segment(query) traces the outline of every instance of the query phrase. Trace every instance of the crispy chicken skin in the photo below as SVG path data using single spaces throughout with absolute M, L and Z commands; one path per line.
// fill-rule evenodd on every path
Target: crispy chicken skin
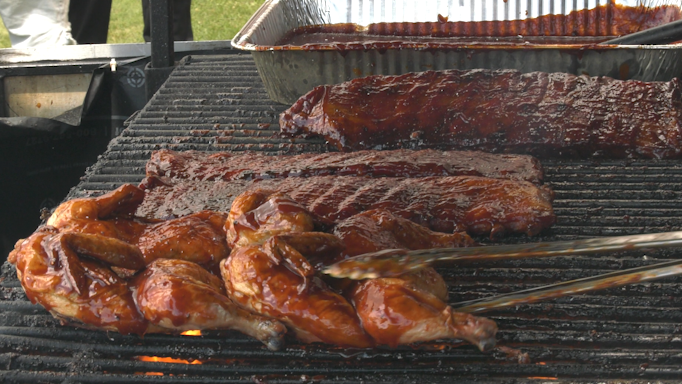
M 48 220 L 49 225 L 42 227 L 28 238 L 18 241 L 8 260 L 16 266 L 18 277 L 27 295 L 33 303 L 39 303 L 64 322 L 87 328 L 117 331 L 124 334 L 142 334 L 154 332 L 174 333 L 189 329 L 236 329 L 257 338 L 272 349 L 280 348 L 286 328 L 279 322 L 244 311 L 226 297 L 222 281 L 203 267 L 213 266 L 217 271 L 217 263 L 229 254 L 223 229 L 226 214 L 204 211 L 182 218 L 161 222 L 151 223 L 134 220 L 129 215 L 141 201 L 140 188 L 126 185 L 97 198 L 72 200 L 61 205 Z M 139 270 L 144 271 L 132 280 L 126 278 Z
M 373 342 L 363 329 L 352 305 L 342 296 L 334 292 L 320 279 L 313 274 L 306 276 L 299 275 L 300 265 L 292 266 L 288 263 L 289 257 L 286 251 L 278 247 L 275 238 L 271 238 L 262 246 L 242 247 L 236 248 L 228 258 L 221 263 L 221 270 L 227 290 L 233 300 L 251 311 L 278 319 L 294 332 L 298 339 L 305 342 L 323 342 L 346 347 L 364 348 L 373 346 Z
M 138 310 L 126 280 L 122 279 L 102 262 L 81 258 L 68 243 L 76 237 L 58 233 L 55 228 L 46 226 L 39 229 L 28 238 L 17 243 L 14 250 L 9 254 L 8 261 L 16 266 L 18 278 L 31 302 L 40 304 L 58 318 L 66 322 L 100 330 L 117 331 L 123 334 L 144 334 L 148 331 L 147 322 Z M 135 257 L 131 257 L 128 263 L 117 263 L 123 267 L 136 267 L 143 264 L 139 254 Z
M 466 340 L 477 346 L 483 352 L 495 346 L 495 335 L 498 327 L 492 320 L 454 311 L 442 299 L 404 278 L 379 278 L 362 281 L 355 286 L 349 294 L 365 329 L 379 345 L 394 346 L 432 340 L 453 338 Z
M 132 281 L 131 285 L 135 288 L 135 300 L 144 316 L 150 323 L 165 329 L 177 331 L 200 329 L 233 329 L 251 336 L 261 341 L 271 350 L 281 349 L 283 342 L 283 336 L 287 329 L 277 321 L 253 314 L 237 306 L 226 296 L 224 285 L 220 279 L 195 263 L 183 260 L 157 259 Z
M 374 344 L 364 331 L 353 308 L 345 298 L 331 289 L 317 276 L 308 258 L 335 257 L 343 247 L 337 238 L 327 233 L 313 232 L 315 221 L 312 214 L 283 194 L 258 190 L 244 193 L 236 198 L 226 224 L 228 242 L 234 247 L 230 256 L 221 263 L 221 272 L 228 294 L 233 300 L 251 311 L 280 320 L 295 333 L 297 338 L 305 342 L 324 342 L 346 347 L 369 347 Z
M 225 226 L 227 242 L 232 249 L 242 246 L 262 244 L 271 237 L 278 234 L 293 232 L 306 232 L 313 231 L 315 226 L 313 215 L 302 206 L 284 194 L 263 190 L 256 190 L 243 193 L 236 198 L 232 204 Z
M 473 241 L 467 234 L 438 234 L 405 219 L 397 217 L 384 210 L 373 210 L 339 223 L 333 233 L 344 237 L 318 232 L 289 232 L 292 228 L 313 230 L 315 221 L 313 215 L 284 195 L 261 190 L 245 193 L 235 199 L 235 205 L 226 224 L 228 235 L 235 247 L 230 256 L 221 263 L 221 271 L 229 296 L 244 307 L 261 314 L 279 319 L 304 342 L 320 341 L 346 347 L 369 347 L 379 345 L 393 346 L 442 338 L 458 338 L 468 340 L 484 351 L 494 345 L 497 328 L 493 321 L 455 312 L 446 304 L 447 288 L 444 281 L 432 268 L 398 278 L 366 280 L 359 283 L 337 282 L 334 287 L 343 291 L 338 293 L 318 277 L 316 268 L 344 257 L 388 247 L 395 248 L 472 245 Z M 301 216 L 311 216 L 302 221 Z M 303 222 L 308 225 L 294 225 Z M 249 225 L 241 225 L 245 220 Z
M 330 285 L 318 275 L 319 268 L 342 258 L 383 248 L 409 248 L 468 246 L 474 243 L 466 233 L 436 233 L 382 209 L 374 209 L 339 222 L 333 234 L 324 232 L 333 223 L 321 220 L 286 194 L 264 190 L 248 191 L 238 197 L 229 214 L 204 211 L 172 220 L 149 222 L 133 218 L 130 213 L 140 201 L 139 189 L 127 185 L 97 198 L 72 200 L 59 207 L 48 222 L 28 238 L 17 243 L 9 258 L 29 298 L 35 303 L 39 303 L 64 322 L 87 328 L 138 334 L 157 332 L 175 333 L 190 329 L 235 329 L 258 339 L 271 349 L 280 349 L 287 327 L 303 342 L 323 342 L 345 347 L 364 348 L 382 345 L 392 346 L 442 338 L 464 339 L 485 350 L 494 344 L 495 324 L 489 320 L 455 312 L 447 305 L 447 287 L 441 276 L 431 269 L 389 279 L 377 279 Z M 222 280 L 205 268 L 217 265 Z
M 144 191 L 128 183 L 111 192 L 95 198 L 74 199 L 61 204 L 45 223 L 56 228 L 61 232 L 69 232 L 98 235 L 110 239 L 106 241 L 120 240 L 135 246 L 143 254 L 144 263 L 148 264 L 159 258 L 182 259 L 198 263 L 209 268 L 217 266 L 217 263 L 229 254 L 229 249 L 225 241 L 225 234 L 223 226 L 227 216 L 224 212 L 202 211 L 179 218 L 169 220 L 141 221 L 131 217 L 132 213 L 143 200 Z
M 90 328 L 119 331 L 124 334 L 145 334 L 148 330 L 148 324 L 137 308 L 126 280 L 114 273 L 109 266 L 137 270 L 145 266 L 143 256 L 137 247 L 127 241 L 133 238 L 144 228 L 143 224 L 126 219 L 143 199 L 144 192 L 132 185 L 124 185 L 116 190 L 96 198 L 75 199 L 61 204 L 47 221 L 47 225 L 40 228 L 29 237 L 18 241 L 7 260 L 16 266 L 18 278 L 31 302 L 41 304 L 56 317 L 66 322 L 74 323 Z M 105 222 L 106 218 L 116 218 Z
M 227 244 L 223 227 L 227 214 L 210 211 L 202 211 L 184 217 L 152 224 L 146 227 L 135 242 L 144 256 L 145 263 L 149 264 L 158 258 L 180 259 L 197 263 L 209 269 L 217 268 L 218 262 L 229 255 L 230 250 Z
M 467 340 L 482 350 L 488 350 L 495 345 L 496 324 L 491 320 L 457 312 L 447 305 L 448 292 L 446 283 L 433 268 L 426 268 L 420 271 L 395 278 L 380 278 L 351 283 L 345 291 L 345 296 L 352 302 L 365 329 L 378 344 L 393 346 L 443 338 L 455 338 Z M 386 249 L 408 249 L 412 250 L 432 248 L 467 247 L 476 244 L 466 233 L 445 234 L 431 231 L 408 220 L 393 215 L 388 211 L 379 209 L 367 211 L 342 221 L 332 231 L 346 246 L 342 257 L 350 257 Z

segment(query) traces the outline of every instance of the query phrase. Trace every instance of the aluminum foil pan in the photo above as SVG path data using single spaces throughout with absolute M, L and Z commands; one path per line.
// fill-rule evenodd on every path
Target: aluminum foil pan
M 615 22 L 607 11 L 595 22 L 584 20 L 584 36 L 579 38 L 572 35 L 536 36 L 520 35 L 494 36 L 493 30 L 486 31 L 486 21 L 530 20 L 545 15 L 569 15 L 575 11 L 588 10 L 605 4 L 607 0 L 568 1 L 564 0 L 345 0 L 267 0 L 232 40 L 233 47 L 251 52 L 270 98 L 280 103 L 291 104 L 317 85 L 338 83 L 355 78 L 378 74 L 394 75 L 418 71 L 448 69 L 515 69 L 525 72 L 537 71 L 558 72 L 650 81 L 667 81 L 682 74 L 682 45 L 596 45 L 600 41 L 613 37 L 604 31 Z M 324 44 L 281 44 L 282 40 L 294 29 L 320 25 L 351 24 L 360 30 L 373 24 L 398 22 L 433 25 L 444 22 L 483 22 L 476 36 L 415 40 L 393 35 L 376 44 L 365 41 L 329 41 Z M 655 4 L 644 4 L 639 0 L 616 0 L 617 4 L 636 7 L 672 6 L 679 9 L 679 0 L 660 0 Z M 575 30 L 570 24 L 558 29 L 565 31 Z

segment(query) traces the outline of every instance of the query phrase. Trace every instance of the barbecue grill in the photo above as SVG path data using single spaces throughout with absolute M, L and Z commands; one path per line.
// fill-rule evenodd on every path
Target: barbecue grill
M 259 342 L 232 331 L 205 331 L 199 336 L 148 335 L 143 338 L 62 326 L 41 307 L 28 302 L 10 264 L 4 264 L 0 282 L 0 381 L 40 383 L 143 383 L 154 382 L 201 383 L 260 382 L 264 383 L 437 382 L 477 382 L 512 383 L 527 382 L 618 383 L 678 382 L 682 375 L 682 276 L 486 313 L 499 324 L 498 344 L 528 353 L 530 362 L 522 365 L 516 355 L 497 351 L 485 354 L 465 343 L 449 340 L 391 349 L 350 350 L 324 345 L 288 342 L 285 350 L 270 352 Z M 138 183 L 144 178 L 144 165 L 155 149 L 215 151 L 260 151 L 275 154 L 330 151 L 323 141 L 278 138 L 278 116 L 287 106 L 270 101 L 250 55 L 231 53 L 217 56 L 189 56 L 184 58 L 142 111 L 131 119 L 123 133 L 113 141 L 70 193 L 69 198 L 92 196 L 110 191 L 124 183 Z M 627 160 L 607 161 L 545 160 L 546 182 L 556 191 L 555 208 L 558 224 L 537 238 L 511 237 L 506 242 L 548 241 L 678 230 L 682 229 L 682 161 Z M 679 258 L 682 251 L 661 250 L 657 251 L 474 264 L 440 270 L 449 285 L 452 303 Z

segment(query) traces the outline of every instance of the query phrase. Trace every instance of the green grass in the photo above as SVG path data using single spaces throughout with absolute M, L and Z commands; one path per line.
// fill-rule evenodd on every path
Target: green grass
M 192 0 L 192 23 L 195 41 L 218 40 L 228 40 L 232 38 L 263 2 L 265 0 Z M 142 32 L 143 26 L 141 0 L 113 0 L 110 21 L 108 40 L 108 44 L 143 42 Z M 0 48 L 7 48 L 11 47 L 7 31 L 0 21 Z

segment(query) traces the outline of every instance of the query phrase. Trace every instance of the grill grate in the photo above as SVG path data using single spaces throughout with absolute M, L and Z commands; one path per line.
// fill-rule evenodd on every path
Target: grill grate
M 601 382 L 677 382 L 682 375 L 682 278 L 673 278 L 541 303 L 488 314 L 500 324 L 499 344 L 526 351 L 532 362 L 521 366 L 500 353 L 484 354 L 470 346 L 451 341 L 426 343 L 419 348 L 403 347 L 393 350 L 350 351 L 321 345 L 302 345 L 292 341 L 284 351 L 269 352 L 260 343 L 235 332 L 205 332 L 202 337 L 151 335 L 142 338 L 62 327 L 43 309 L 28 303 L 10 265 L 4 264 L 0 286 L 0 382 L 91 383 L 170 382 L 191 383 L 270 382 L 287 383 L 316 382 L 451 382 L 455 376 L 458 382 L 534 382 L 559 381 L 576 383 Z M 275 154 L 328 151 L 323 141 L 303 140 L 291 141 L 277 137 L 277 115 L 287 107 L 269 100 L 250 56 L 238 54 L 186 57 L 162 88 L 84 176 L 82 182 L 71 191 L 70 197 L 88 196 L 143 180 L 145 163 L 154 149 L 221 151 L 257 150 Z M 558 224 L 537 240 L 560 240 L 606 235 L 621 235 L 682 229 L 682 161 L 544 161 L 547 183 L 555 190 Z M 672 249 L 645 254 L 627 252 L 603 256 L 564 257 L 540 260 L 517 260 L 440 270 L 451 287 L 451 301 L 461 301 L 678 258 L 680 253 Z M 169 362 L 141 361 L 140 356 L 157 356 L 174 359 Z M 528 241 L 521 236 L 506 241 Z

